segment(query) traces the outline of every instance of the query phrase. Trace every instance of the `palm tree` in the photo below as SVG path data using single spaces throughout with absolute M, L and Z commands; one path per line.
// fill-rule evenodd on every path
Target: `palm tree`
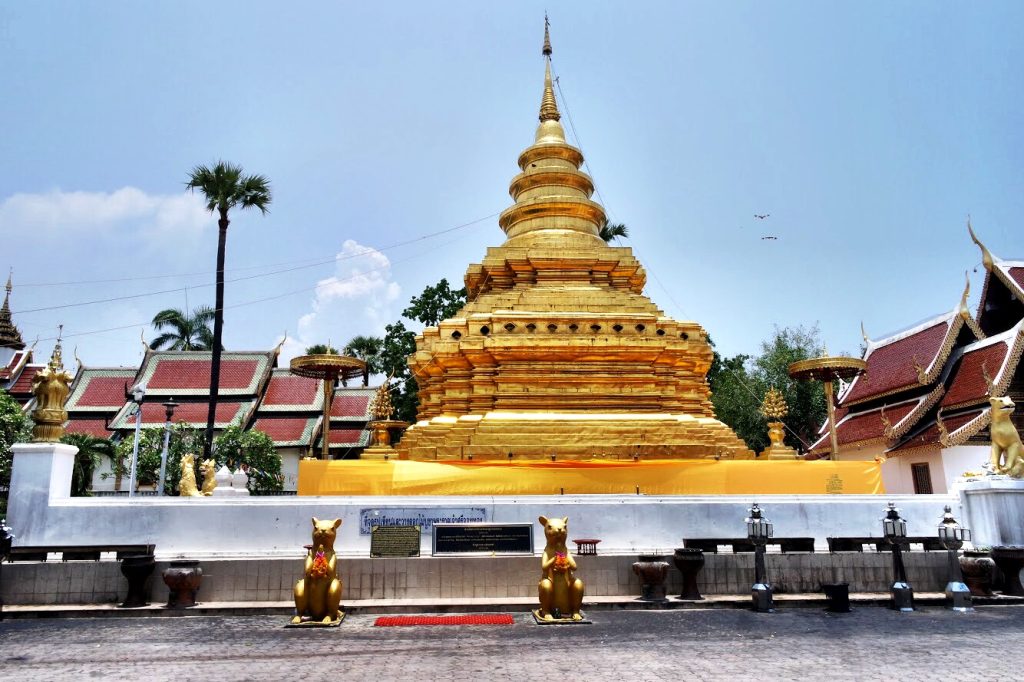
M 380 373 L 380 369 L 377 365 L 377 359 L 383 348 L 383 339 L 376 337 L 372 337 L 357 335 L 350 340 L 343 349 L 342 354 L 348 356 L 355 357 L 367 363 L 368 370 L 363 379 L 368 379 L 368 373 Z M 368 382 L 364 381 L 364 385 Z
M 606 217 L 599 230 L 599 236 L 604 242 L 608 243 L 614 239 L 623 238 L 628 238 L 628 230 L 627 226 L 621 223 L 612 224 Z
M 213 333 L 210 328 L 210 324 L 214 319 L 214 310 L 207 306 L 202 306 L 192 311 L 191 315 L 179 309 L 166 309 L 159 312 L 153 319 L 152 324 L 157 331 L 161 331 L 167 328 L 171 330 L 161 334 L 152 341 L 150 345 L 156 350 L 166 346 L 170 350 L 210 350 L 213 345 Z
M 203 458 L 208 459 L 211 451 L 216 407 L 218 397 L 223 324 L 224 294 L 224 274 L 226 235 L 229 224 L 229 211 L 234 208 L 245 209 L 255 207 L 265 214 L 271 201 L 271 193 L 268 179 L 261 175 L 244 175 L 241 167 L 220 161 L 212 168 L 197 165 L 191 172 L 186 187 L 191 191 L 200 191 L 206 200 L 206 206 L 209 211 L 217 211 L 219 215 L 219 230 L 216 274 L 216 290 L 209 405 Z
M 79 448 L 74 460 L 71 490 L 71 496 L 87 496 L 95 468 L 99 464 L 101 456 L 105 456 L 113 462 L 115 457 L 115 447 L 109 439 L 96 437 L 91 435 L 79 433 L 73 433 L 64 435 L 62 442 Z M 119 489 L 119 482 L 115 487 Z
M 327 344 L 315 344 L 305 349 L 305 355 L 324 354 L 330 354 L 337 355 L 339 350 Z

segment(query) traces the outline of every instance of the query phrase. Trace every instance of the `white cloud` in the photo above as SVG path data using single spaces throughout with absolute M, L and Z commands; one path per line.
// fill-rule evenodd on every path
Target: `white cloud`
M 381 252 L 347 239 L 336 257 L 335 274 L 318 282 L 311 304 L 311 310 L 297 318 L 297 338 L 288 340 L 282 350 L 282 356 L 287 359 L 301 353 L 305 347 L 330 340 L 331 344 L 339 348 L 355 335 L 369 335 L 382 336 L 386 325 L 398 317 L 393 305 L 401 293 L 401 288 L 391 277 L 390 259 Z
M 16 230 L 65 236 L 78 231 L 116 231 L 122 227 L 127 227 L 151 240 L 179 239 L 197 234 L 204 228 L 213 224 L 213 216 L 206 210 L 201 197 L 192 194 L 166 195 L 149 194 L 134 187 L 124 187 L 111 192 L 62 191 L 58 189 L 39 194 L 21 193 L 5 198 L 0 205 L 0 231 Z

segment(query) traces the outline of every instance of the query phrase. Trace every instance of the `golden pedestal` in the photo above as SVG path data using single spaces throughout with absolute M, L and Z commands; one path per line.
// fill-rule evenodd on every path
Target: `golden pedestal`
M 408 426 L 407 422 L 389 419 L 372 421 L 368 423 L 373 435 L 373 441 L 372 445 L 364 449 L 359 459 L 374 460 L 382 460 L 399 459 L 399 453 L 391 444 L 391 430 L 403 429 Z
M 770 444 L 760 455 L 762 459 L 777 460 L 794 460 L 799 458 L 797 452 L 792 448 L 783 443 L 784 435 L 784 427 L 782 422 L 769 422 L 769 434 Z

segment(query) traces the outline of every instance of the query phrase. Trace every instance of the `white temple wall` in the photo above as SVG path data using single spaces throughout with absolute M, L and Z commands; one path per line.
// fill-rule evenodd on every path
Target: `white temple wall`
M 947 486 L 942 456 L 941 452 L 936 448 L 935 450 L 921 449 L 905 454 L 890 458 L 883 463 L 881 468 L 884 488 L 888 494 L 915 494 L 912 470 L 912 464 L 925 463 L 929 464 L 929 473 L 933 494 L 945 494 L 951 489 Z
M 278 448 L 277 452 L 281 456 L 282 462 L 281 472 L 284 478 L 283 483 L 283 490 L 289 492 L 297 491 L 298 471 L 299 462 L 304 453 L 304 449 L 300 447 L 290 448 Z
M 537 516 L 569 516 L 571 537 L 601 538 L 601 553 L 667 552 L 682 545 L 682 538 L 738 538 L 746 536 L 744 520 L 755 496 L 654 496 L 636 495 L 409 497 L 137 497 L 69 498 L 70 480 L 75 448 L 54 444 L 15 445 L 8 519 L 17 536 L 14 546 L 133 544 L 155 544 L 158 556 L 295 556 L 309 537 L 312 517 L 344 519 L 338 538 L 339 553 L 366 555 L 371 536 L 360 533 L 361 520 L 386 514 L 405 517 L 420 509 L 424 514 L 452 517 L 469 510 L 491 523 L 529 523 L 533 528 L 535 550 L 544 547 L 544 537 Z M 886 501 L 895 500 L 908 519 L 910 535 L 930 537 L 946 503 L 959 510 L 958 498 L 949 496 L 837 495 L 762 495 L 755 498 L 775 525 L 776 537 L 814 537 L 816 546 L 825 549 L 827 536 L 880 536 Z M 423 552 L 429 553 L 431 533 L 423 532 Z
M 942 449 L 942 457 L 947 490 L 954 490 L 957 481 L 966 471 L 981 472 L 984 464 L 988 461 L 990 453 L 990 445 L 961 445 Z

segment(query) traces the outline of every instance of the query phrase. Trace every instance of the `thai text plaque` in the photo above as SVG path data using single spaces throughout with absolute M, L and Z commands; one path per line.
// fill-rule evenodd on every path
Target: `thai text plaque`
M 433 555 L 487 555 L 494 554 L 511 555 L 518 554 L 533 555 L 533 524 L 521 523 L 498 524 L 478 523 L 455 524 L 435 523 L 433 527 Z
M 374 526 L 371 530 L 370 556 L 376 558 L 395 558 L 418 557 L 420 553 L 420 544 L 421 530 L 419 525 L 407 525 L 405 526 Z

